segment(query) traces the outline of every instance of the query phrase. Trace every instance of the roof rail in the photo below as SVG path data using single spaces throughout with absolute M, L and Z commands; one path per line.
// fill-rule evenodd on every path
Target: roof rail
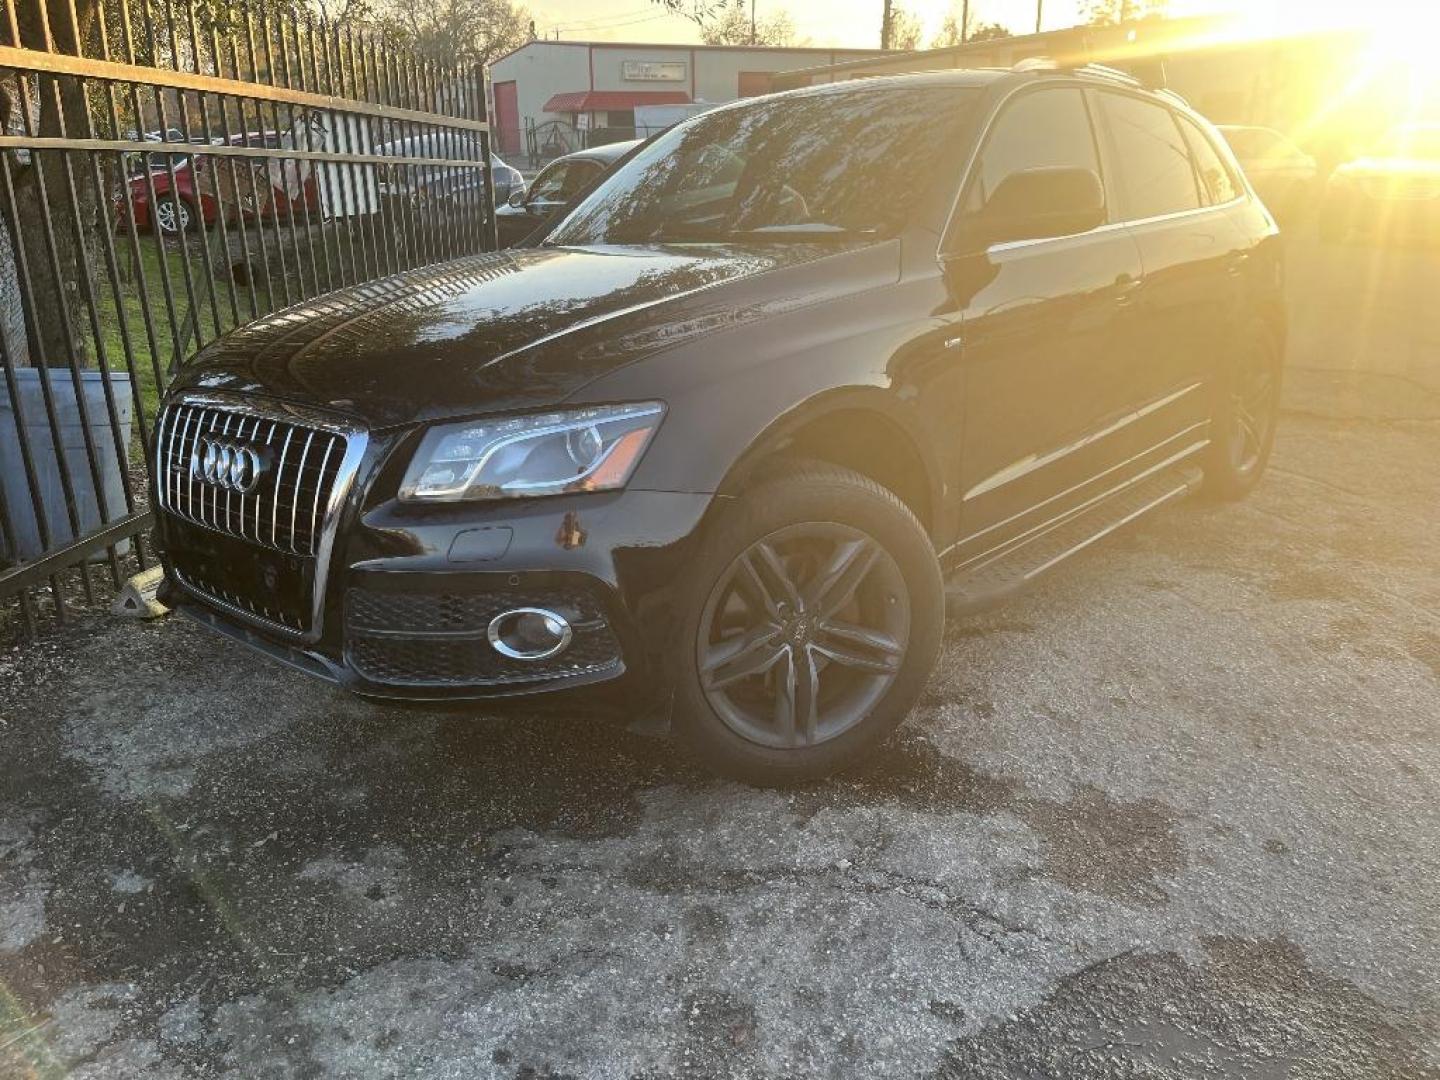
M 1064 64 L 1051 57 L 1037 56 L 1023 59 L 1014 64 L 1009 70 L 1020 73 L 1082 74 L 1111 80 L 1129 86 L 1139 87 L 1144 85 L 1141 79 L 1130 73 L 1119 69 L 1091 62 Z
M 1090 62 L 1075 66 L 1071 70 L 1076 73 L 1087 74 L 1110 79 L 1134 86 L 1143 86 L 1142 80 L 1129 72 L 1109 66 Z

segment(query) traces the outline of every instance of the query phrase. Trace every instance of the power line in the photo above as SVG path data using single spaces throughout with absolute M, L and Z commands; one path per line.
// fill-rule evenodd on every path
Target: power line
M 619 20 L 624 20 L 656 12 L 656 8 L 653 4 L 646 7 L 624 12 L 614 13 L 593 18 L 577 19 L 574 24 L 577 27 L 605 24 Z
M 673 13 L 666 10 L 655 12 L 651 9 L 649 14 L 630 13 L 640 17 L 629 17 L 613 21 L 599 21 L 562 25 L 555 24 L 545 27 L 544 33 L 586 32 L 596 30 L 614 29 L 653 21 L 664 18 Z

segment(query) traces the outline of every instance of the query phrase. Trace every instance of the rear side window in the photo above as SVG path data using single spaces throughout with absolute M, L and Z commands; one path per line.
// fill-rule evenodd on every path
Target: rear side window
M 1181 115 L 1178 120 L 1190 147 L 1206 200 L 1211 205 L 1228 202 L 1240 196 L 1240 187 L 1232 172 L 1216 150 L 1212 141 L 1198 125 L 1188 117 Z
M 979 210 L 1009 174 L 1044 167 L 1084 168 L 1100 173 L 1094 137 L 1082 91 L 1070 88 L 1056 88 L 1025 93 L 1009 104 L 999 116 L 981 154 L 974 181 L 966 201 L 966 210 Z
M 1098 100 L 1113 152 L 1114 164 L 1126 202 L 1126 219 L 1137 220 L 1199 208 L 1202 204 L 1194 166 L 1173 114 L 1166 108 L 1138 98 L 1112 93 L 1099 93 Z

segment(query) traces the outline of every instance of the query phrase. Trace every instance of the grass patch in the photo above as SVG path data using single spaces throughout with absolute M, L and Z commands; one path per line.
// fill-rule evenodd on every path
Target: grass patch
M 94 367 L 102 354 L 110 373 L 132 372 L 147 430 L 153 426 L 161 396 L 179 367 L 204 345 L 284 304 L 284 284 L 277 273 L 270 286 L 241 284 L 214 270 L 206 257 L 206 244 L 212 260 L 224 244 L 219 229 L 210 229 L 207 238 L 193 232 L 184 239 L 185 251 L 177 240 L 162 242 L 154 233 L 138 235 L 139 259 L 128 233 L 117 233 L 113 239 L 118 274 L 113 278 L 102 254 L 96 268 L 98 340 L 91 340 Z M 292 269 L 289 294 L 297 300 L 306 292 Z M 141 456 L 140 423 L 133 426 L 132 454 Z

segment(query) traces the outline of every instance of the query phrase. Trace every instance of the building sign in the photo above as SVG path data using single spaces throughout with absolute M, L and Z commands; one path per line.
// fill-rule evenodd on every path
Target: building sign
M 624 60 L 622 64 L 622 79 L 628 81 L 647 81 L 684 82 L 687 77 L 687 64 L 683 61 L 652 61 Z

